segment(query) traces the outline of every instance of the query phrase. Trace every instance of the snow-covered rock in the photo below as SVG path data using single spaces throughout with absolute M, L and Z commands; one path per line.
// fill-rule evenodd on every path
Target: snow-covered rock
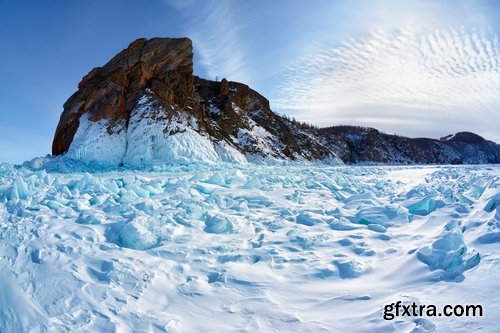
M 244 84 L 227 80 L 215 81 L 206 80 L 193 75 L 192 42 L 187 38 L 137 39 L 102 67 L 95 68 L 82 79 L 76 92 L 66 101 L 54 138 L 52 150 L 54 155 L 63 155 L 75 161 L 114 168 L 123 165 L 139 168 L 171 164 L 216 163 L 220 161 L 243 164 L 250 162 L 265 164 L 278 164 L 288 161 L 321 161 L 326 164 L 358 163 L 439 164 L 469 164 L 500 163 L 500 146 L 472 133 L 463 132 L 437 140 L 421 138 L 413 139 L 382 133 L 374 129 L 349 126 L 318 128 L 280 116 L 273 112 L 266 98 Z
M 95 68 L 83 78 L 76 93 L 71 96 L 65 104 L 53 141 L 53 154 L 90 164 L 114 167 L 125 165 L 138 168 L 154 165 L 228 162 L 243 164 L 250 160 L 268 163 L 275 163 L 285 160 L 323 160 L 331 164 L 342 163 L 329 148 L 319 143 L 318 138 L 310 137 L 305 141 L 292 126 L 270 109 L 268 100 L 244 84 L 224 80 L 220 82 L 209 81 L 193 76 L 192 53 L 191 41 L 186 38 L 154 38 L 136 40 L 102 67 Z

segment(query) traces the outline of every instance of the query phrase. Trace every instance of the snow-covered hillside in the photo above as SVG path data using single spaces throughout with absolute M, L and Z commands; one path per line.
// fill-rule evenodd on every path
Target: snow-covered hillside
M 346 163 L 381 163 L 404 164 L 500 164 L 500 145 L 491 141 L 487 140 L 476 134 L 468 132 L 461 132 L 438 139 L 424 138 L 412 138 L 384 133 L 372 128 L 353 126 L 335 126 L 319 129 L 320 135 L 323 139 L 323 143 L 331 149 Z
M 500 200 L 500 166 L 426 167 L 375 167 L 271 166 L 214 164 L 210 166 L 179 166 L 160 172 L 52 173 L 0 164 L 0 332 L 403 332 L 498 332 L 500 307 Z M 484 317 L 398 317 L 393 320 L 383 320 L 384 305 L 399 301 L 425 304 L 482 304 Z

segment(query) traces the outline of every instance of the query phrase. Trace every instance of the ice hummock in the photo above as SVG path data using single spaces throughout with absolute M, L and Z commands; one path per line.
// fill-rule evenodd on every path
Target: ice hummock
M 432 271 L 438 269 L 442 271 L 441 275 L 444 280 L 455 281 L 463 279 L 463 274 L 466 270 L 470 269 L 479 264 L 481 259 L 479 254 L 475 251 L 469 252 L 463 237 L 463 232 L 464 228 L 456 221 L 451 221 L 446 224 L 443 232 L 432 245 L 419 249 L 417 255 L 420 260 L 429 266 Z
M 178 165 L 147 170 L 81 167 L 78 162 L 53 158 L 40 158 L 20 166 L 0 164 L 0 332 L 45 331 L 166 331 L 171 332 L 244 330 L 278 332 L 310 331 L 389 332 L 429 330 L 496 332 L 500 306 L 496 300 L 500 286 L 497 276 L 500 259 L 499 166 L 421 167 L 336 167 L 321 165 L 263 165 L 224 163 Z M 388 323 L 382 316 L 383 306 L 398 300 L 413 300 L 421 304 L 482 304 L 486 310 L 483 317 L 454 318 L 450 317 L 402 318 Z

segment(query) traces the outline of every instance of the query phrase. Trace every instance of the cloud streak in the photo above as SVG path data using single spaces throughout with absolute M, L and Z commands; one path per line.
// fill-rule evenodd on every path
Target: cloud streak
M 225 77 L 231 80 L 238 80 L 243 82 L 247 82 L 251 80 L 251 76 L 247 67 L 245 39 L 243 37 L 242 30 L 245 24 L 239 12 L 240 8 L 229 1 L 219 0 L 220 1 L 208 0 L 202 2 L 191 0 L 171 0 L 167 2 L 176 8 L 184 17 L 183 32 L 193 40 L 195 56 L 199 56 L 199 64 L 205 72 L 209 79 L 213 79 L 217 76 L 220 78 Z
M 338 45 L 318 44 L 313 55 L 300 60 L 285 70 L 283 84 L 279 86 L 273 104 L 277 109 L 292 110 L 299 118 L 324 125 L 347 122 L 367 125 L 367 119 L 379 119 L 379 123 L 385 124 L 383 128 L 392 132 L 405 132 L 404 126 L 398 128 L 394 124 L 401 124 L 405 118 L 418 118 L 436 128 L 436 120 L 481 117 L 499 122 L 500 92 L 500 47 L 497 35 L 488 30 L 444 29 L 414 29 L 408 28 L 391 31 L 379 30 L 359 39 L 350 39 Z M 477 120 L 476 129 L 481 127 L 481 121 Z M 450 125 L 450 130 L 457 127 Z

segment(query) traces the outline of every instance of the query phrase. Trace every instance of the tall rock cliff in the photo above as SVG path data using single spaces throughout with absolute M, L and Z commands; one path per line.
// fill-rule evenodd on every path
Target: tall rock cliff
M 193 76 L 192 43 L 188 38 L 137 39 L 102 67 L 95 68 L 81 80 L 76 91 L 66 102 L 54 138 L 52 150 L 54 155 L 64 154 L 70 158 L 107 165 L 123 165 L 140 166 L 153 164 L 211 162 L 223 161 L 242 162 L 265 159 L 306 160 L 324 160 L 336 163 L 341 162 L 329 148 L 319 143 L 316 137 L 295 129 L 283 118 L 271 111 L 268 100 L 244 84 L 223 80 L 219 82 L 206 80 Z

